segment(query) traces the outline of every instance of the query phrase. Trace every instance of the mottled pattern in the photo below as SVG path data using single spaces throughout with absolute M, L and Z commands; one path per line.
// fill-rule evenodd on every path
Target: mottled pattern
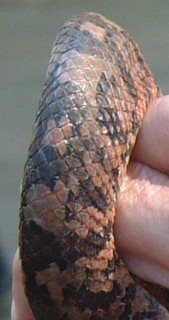
M 139 49 L 125 30 L 100 15 L 87 13 L 82 16 L 75 17 L 63 26 L 56 38 L 52 52 L 47 73 L 47 77 L 37 113 L 32 139 L 25 168 L 22 189 L 20 221 L 20 250 L 26 293 L 36 320 L 93 320 L 132 319 L 136 320 L 147 319 L 169 319 L 169 313 L 132 278 L 117 253 L 113 233 L 116 201 L 135 140 L 148 104 L 161 93 Z

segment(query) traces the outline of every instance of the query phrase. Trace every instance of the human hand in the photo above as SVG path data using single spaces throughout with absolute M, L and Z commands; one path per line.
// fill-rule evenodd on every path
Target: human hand
M 135 148 L 132 153 L 132 157 L 127 174 L 124 180 L 118 201 L 115 225 L 115 237 L 119 251 L 131 272 L 144 280 L 169 288 L 169 228 L 169 134 L 169 96 L 165 96 L 153 102 L 147 110 Z
M 168 245 L 169 241 L 169 200 L 168 202 L 169 194 L 169 95 L 152 102 L 146 113 L 136 146 L 134 150 L 127 174 L 122 186 L 122 191 L 118 200 L 115 224 L 115 237 L 119 251 L 123 257 L 129 270 L 143 279 L 165 286 L 169 289 L 169 249 Z M 22 281 L 19 257 L 17 252 L 14 260 L 13 277 L 13 295 L 15 303 L 12 306 L 12 320 L 35 320 L 29 308 L 24 292 Z

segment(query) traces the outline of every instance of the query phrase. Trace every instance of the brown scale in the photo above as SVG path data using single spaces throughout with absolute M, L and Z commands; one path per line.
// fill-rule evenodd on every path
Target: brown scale
M 75 17 L 63 26 L 56 38 L 52 52 L 47 73 L 47 78 L 41 98 L 25 168 L 22 189 L 20 220 L 20 253 L 26 294 L 36 320 L 66 320 L 153 319 L 169 319 L 169 312 L 131 276 L 117 253 L 113 233 L 116 201 L 135 140 L 147 106 L 150 102 L 161 94 L 158 86 L 137 46 L 123 29 L 100 15 L 87 13 L 82 16 Z M 167 306 L 165 295 L 160 301 Z

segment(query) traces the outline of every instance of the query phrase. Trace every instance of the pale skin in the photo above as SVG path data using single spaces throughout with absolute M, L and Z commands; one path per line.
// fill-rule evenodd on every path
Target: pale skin
M 129 270 L 143 279 L 169 288 L 169 224 L 169 127 L 169 95 L 154 101 L 147 110 L 139 136 L 135 147 L 127 174 L 122 186 L 122 192 L 118 200 L 116 220 L 115 223 L 115 237 L 119 251 L 123 257 Z M 30 310 L 25 296 L 22 282 L 20 261 L 19 261 L 18 250 L 14 258 L 13 273 L 13 291 L 12 320 L 35 320 Z

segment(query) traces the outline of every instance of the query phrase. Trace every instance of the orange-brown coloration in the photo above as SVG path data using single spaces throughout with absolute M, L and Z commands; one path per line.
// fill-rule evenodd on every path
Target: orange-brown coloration
M 135 281 L 118 255 L 113 230 L 116 208 L 116 203 L 120 188 L 141 123 L 148 104 L 161 93 L 138 47 L 124 30 L 104 17 L 96 14 L 87 14 L 74 18 L 63 26 L 56 38 L 48 68 L 47 77 L 42 96 L 24 173 L 20 221 L 20 251 L 25 283 L 25 290 L 36 320 L 89 320 L 148 319 L 165 320 L 169 319 L 169 312 Z

